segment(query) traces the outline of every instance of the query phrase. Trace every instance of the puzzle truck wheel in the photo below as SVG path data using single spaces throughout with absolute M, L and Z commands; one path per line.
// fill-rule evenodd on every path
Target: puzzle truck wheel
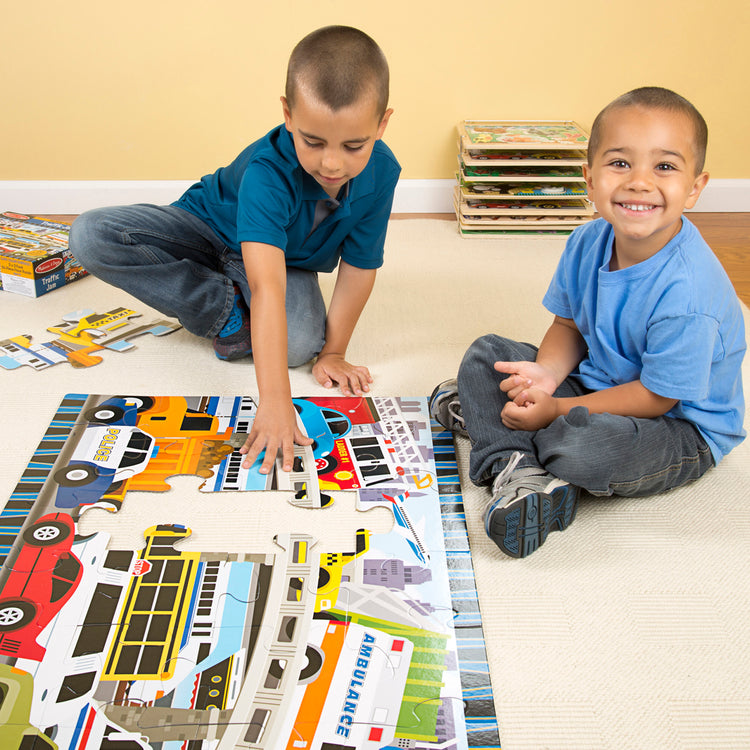
M 153 408 L 155 401 L 152 397 L 142 396 L 114 396 L 103 403 L 91 408 L 84 412 L 85 419 L 90 422 L 104 424 L 122 424 L 127 410 L 116 403 L 111 403 L 118 401 L 123 402 L 131 408 L 135 405 L 136 413 L 140 414 Z
M 64 523 L 56 521 L 48 521 L 35 524 L 28 529 L 23 533 L 23 538 L 26 543 L 34 546 L 41 547 L 47 546 L 58 543 L 66 538 L 70 534 L 70 530 Z
M 77 464 L 73 463 L 59 470 L 53 475 L 53 479 L 60 485 L 66 487 L 75 487 L 85 485 L 94 481 L 97 477 L 97 473 L 95 468 L 86 464 Z
M 0 603 L 0 632 L 6 632 L 16 630 L 28 624 L 34 617 L 36 613 L 36 609 L 31 603 L 20 600 L 9 600 Z
M 121 407 L 114 406 L 101 405 L 85 411 L 84 416 L 87 421 L 108 424 L 119 423 L 123 419 L 125 412 Z
M 329 454 L 329 455 L 320 458 L 316 458 L 315 464 L 317 473 L 326 473 L 333 472 L 337 467 L 339 462 L 335 457 Z
M 307 660 L 306 664 L 301 669 L 298 681 L 301 684 L 306 684 L 315 680 L 321 671 L 324 659 L 324 655 L 317 646 L 308 643 L 306 649 L 305 655 Z
M 146 396 L 116 396 L 116 398 L 122 399 L 136 404 L 136 409 L 139 414 L 152 408 L 153 408 L 155 402 L 153 398 Z

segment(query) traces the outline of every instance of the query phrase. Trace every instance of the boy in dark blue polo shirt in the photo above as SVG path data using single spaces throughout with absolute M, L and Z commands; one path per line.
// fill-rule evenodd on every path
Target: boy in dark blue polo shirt
M 231 360 L 253 354 L 260 397 L 252 431 L 243 448 L 248 466 L 265 450 L 261 471 L 269 472 L 279 452 L 284 470 L 291 471 L 294 443 L 311 444 L 297 427 L 287 367 L 300 365 L 317 356 L 312 374 L 326 388 L 336 383 L 345 395 L 363 395 L 372 379 L 367 367 L 350 365 L 344 358 L 353 330 L 372 290 L 377 269 L 382 265 L 385 234 L 400 166 L 381 138 L 393 110 L 388 109 L 389 71 L 383 52 L 369 36 L 351 27 L 329 26 L 308 34 L 294 49 L 289 61 L 283 106 L 284 123 L 245 149 L 232 163 L 201 179 L 171 206 L 138 205 L 94 210 L 81 215 L 74 223 L 70 239 L 71 251 L 89 272 L 125 290 L 165 314 L 177 318 L 190 333 L 212 338 L 218 358 Z M 338 268 L 335 287 L 327 314 L 316 274 Z

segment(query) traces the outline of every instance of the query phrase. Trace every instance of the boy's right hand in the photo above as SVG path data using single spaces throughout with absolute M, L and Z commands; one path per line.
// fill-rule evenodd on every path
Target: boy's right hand
M 283 471 L 292 471 L 294 456 L 294 444 L 303 445 L 310 445 L 314 442 L 312 438 L 305 436 L 298 426 L 296 411 L 291 401 L 282 404 L 266 403 L 259 404 L 251 431 L 239 453 L 245 454 L 242 468 L 250 468 L 260 454 L 265 450 L 265 454 L 260 468 L 260 474 L 267 474 L 272 470 L 277 454 L 281 454 Z
M 507 394 L 511 400 L 515 400 L 517 396 L 525 390 L 531 388 L 536 388 L 543 391 L 549 395 L 553 395 L 557 388 L 557 383 L 552 373 L 546 368 L 536 362 L 530 361 L 523 361 L 507 362 L 499 361 L 494 364 L 494 370 L 503 373 L 507 373 L 508 377 L 500 382 L 500 389 Z

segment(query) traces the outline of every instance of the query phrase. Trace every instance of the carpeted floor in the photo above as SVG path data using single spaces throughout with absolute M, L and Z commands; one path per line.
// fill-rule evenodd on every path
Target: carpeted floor
M 698 484 L 649 499 L 583 499 L 575 522 L 564 534 L 554 534 L 536 554 L 519 562 L 503 556 L 485 536 L 480 521 L 487 493 L 464 481 L 464 495 L 503 745 L 507 750 L 643 748 L 697 750 L 750 747 L 750 442 L 746 442 Z M 350 347 L 350 361 L 369 366 L 375 379 L 373 394 L 426 397 L 438 381 L 453 376 L 468 344 L 479 335 L 493 331 L 538 344 L 551 318 L 539 303 L 564 245 L 564 238 L 468 240 L 459 237 L 452 222 L 409 218 L 391 222 L 384 268 Z M 210 343 L 180 331 L 162 338 L 142 337 L 129 353 L 106 352 L 102 365 L 76 371 L 66 363 L 38 373 L 26 368 L 0 373 L 3 445 L 0 455 L 0 503 L 11 493 L 64 393 L 258 394 L 252 361 L 226 363 L 215 360 Z M 162 496 L 140 493 L 115 516 L 97 510 L 83 516 L 84 529 L 110 531 L 114 540 L 137 548 L 149 523 L 175 521 L 192 526 L 195 549 L 270 547 L 269 532 L 303 525 L 329 545 L 349 543 L 361 520 L 346 497 L 337 502 L 337 523 L 292 507 L 269 492 L 218 498 L 199 494 L 195 477 L 174 479 L 173 492 Z M 101 312 L 123 305 L 150 315 L 141 303 L 91 277 L 35 300 L 1 292 L 0 340 L 26 332 L 37 342 L 53 339 L 45 330 L 73 310 L 88 308 Z M 295 396 L 324 393 L 305 366 L 290 373 Z M 365 521 L 376 529 L 389 528 L 389 514 L 375 510 Z M 465 467 L 468 445 L 458 441 L 460 463 Z M 321 279 L 329 293 L 333 277 Z M 233 532 L 227 541 L 227 517 Z

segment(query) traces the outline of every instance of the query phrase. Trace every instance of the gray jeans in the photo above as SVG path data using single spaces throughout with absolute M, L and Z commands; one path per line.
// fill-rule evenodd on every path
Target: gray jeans
M 536 347 L 489 334 L 475 341 L 464 356 L 458 375 L 458 390 L 463 414 L 472 444 L 470 460 L 470 478 L 477 484 L 489 483 L 504 467 L 513 452 L 518 451 L 525 455 L 519 466 L 538 465 L 554 475 L 595 495 L 643 496 L 658 493 L 698 478 L 715 464 L 710 449 L 696 427 L 690 422 L 665 416 L 644 419 L 607 414 L 592 414 L 584 407 L 575 407 L 568 415 L 559 417 L 547 427 L 536 431 L 513 430 L 505 427 L 500 420 L 500 413 L 508 398 L 498 385 L 507 375 L 495 371 L 493 367 L 495 361 L 535 361 L 537 352 Z M 589 393 L 575 377 L 568 377 L 554 394 L 563 398 Z
M 70 247 L 74 256 L 90 273 L 136 297 L 165 315 L 177 318 L 186 329 L 195 335 L 213 338 L 221 330 L 229 315 L 234 299 L 233 282 L 237 284 L 249 306 L 250 294 L 242 256 L 225 245 L 207 224 L 188 212 L 175 206 L 136 205 L 97 209 L 84 213 L 74 221 L 70 235 Z M 319 353 L 324 343 L 326 311 L 316 272 L 287 266 L 286 308 L 288 335 L 288 364 L 293 367 L 303 364 Z

